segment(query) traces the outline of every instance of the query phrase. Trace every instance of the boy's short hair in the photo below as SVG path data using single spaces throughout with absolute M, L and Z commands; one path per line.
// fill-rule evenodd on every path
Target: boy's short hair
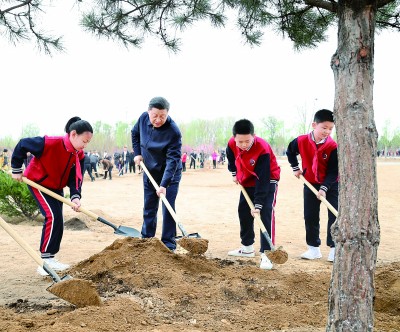
M 330 122 L 334 122 L 334 119 L 333 112 L 329 110 L 325 109 L 320 109 L 322 110 L 317 111 L 314 116 L 314 122 L 319 123 L 326 122 L 326 121 Z
M 251 121 L 250 121 L 246 119 L 243 119 L 236 121 L 232 129 L 233 136 L 236 136 L 237 134 L 242 135 L 247 135 L 249 134 L 254 135 L 254 126 Z

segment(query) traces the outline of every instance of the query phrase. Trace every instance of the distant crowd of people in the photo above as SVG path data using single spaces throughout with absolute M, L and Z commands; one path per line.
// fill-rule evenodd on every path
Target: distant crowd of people
M 192 150 L 188 157 L 187 152 L 184 152 L 181 157 L 182 167 L 183 172 L 187 171 L 186 170 L 186 164 L 189 157 L 189 169 L 196 169 L 196 167 L 201 169 L 205 168 L 212 169 L 210 168 L 216 169 L 218 165 L 225 165 L 226 153 L 224 149 L 219 152 L 215 149 L 211 154 L 207 154 L 203 151 L 198 154 L 196 150 Z
M 399 149 L 395 149 L 384 150 L 386 149 L 378 150 L 377 152 L 377 156 L 380 157 L 400 157 L 400 147 Z

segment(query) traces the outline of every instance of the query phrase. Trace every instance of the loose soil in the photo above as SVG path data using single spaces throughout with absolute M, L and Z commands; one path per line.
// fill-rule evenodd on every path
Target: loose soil
M 285 159 L 280 159 L 282 170 L 276 209 L 276 245 L 288 253 L 288 260 L 283 264 L 275 264 L 273 270 L 267 271 L 259 269 L 259 253 L 255 258 L 245 259 L 228 257 L 226 252 L 240 246 L 237 206 L 240 190 L 232 181 L 225 164 L 215 169 L 189 169 L 184 173 L 176 205 L 176 212 L 188 233 L 199 233 L 208 247 L 205 253 L 194 254 L 179 246 L 176 254 L 171 252 L 159 241 L 162 219 L 160 215 L 157 236 L 151 240 L 116 236 L 113 229 L 81 213 L 75 213 L 65 205 L 65 232 L 58 259 L 72 267 L 59 276 L 67 275 L 93 283 L 101 299 L 100 305 L 79 308 L 47 291 L 48 286 L 55 287 L 49 277 L 42 277 L 36 273 L 36 264 L 8 234 L 0 229 L 0 246 L 4 249 L 0 270 L 0 331 L 76 332 L 127 331 L 171 332 L 176 331 L 284 331 L 299 332 L 324 331 L 327 318 L 327 302 L 332 266 L 327 260 L 328 247 L 320 246 L 324 258 L 314 261 L 300 260 L 299 255 L 306 250 L 304 226 L 302 215 L 302 183 L 294 177 Z M 400 217 L 398 211 L 400 172 L 400 162 L 383 160 L 378 161 L 379 216 L 381 235 L 375 279 L 375 331 L 400 331 L 400 252 L 397 248 L 400 237 Z M 140 229 L 142 221 L 143 194 L 142 175 L 132 173 L 121 176 L 115 174 L 112 181 L 99 178 L 92 182 L 85 178 L 82 206 L 114 224 Z M 41 231 L 41 223 L 24 222 L 11 225 L 33 248 L 37 249 Z M 321 213 L 321 240 L 325 244 L 327 212 Z M 16 222 L 3 216 L 6 221 Z M 259 237 L 255 246 L 259 248 Z

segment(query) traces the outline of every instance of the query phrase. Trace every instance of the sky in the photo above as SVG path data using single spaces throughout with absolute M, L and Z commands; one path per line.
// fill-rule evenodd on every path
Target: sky
M 294 51 L 291 42 L 266 30 L 262 45 L 252 48 L 244 43 L 233 22 L 224 29 L 212 29 L 205 23 L 197 24 L 180 35 L 182 42 L 181 51 L 176 54 L 168 52 L 157 39 L 149 38 L 140 49 L 132 48 L 128 49 L 115 42 L 96 38 L 85 32 L 78 26 L 78 17 L 70 4 L 63 2 L 43 16 L 43 27 L 47 31 L 64 36 L 65 53 L 54 53 L 51 57 L 38 51 L 33 43 L 10 44 L 4 37 L 0 36 L 0 56 L 2 67 L 0 75 L 1 118 L 6 121 L 0 126 L 0 138 L 9 135 L 18 138 L 24 125 L 34 124 L 40 128 L 40 135 L 61 135 L 68 119 L 76 115 L 92 123 L 100 121 L 113 125 L 118 121 L 131 122 L 147 109 L 148 101 L 155 96 L 165 96 L 171 104 L 169 114 L 177 122 L 188 122 L 194 119 L 212 119 L 222 117 L 247 118 L 255 122 L 264 117 L 273 116 L 284 121 L 287 128 L 299 122 L 299 111 L 306 110 L 310 115 L 320 108 L 334 109 L 334 78 L 330 66 L 330 59 L 336 48 L 337 42 L 336 30 L 331 31 L 327 41 L 312 50 Z M 400 67 L 396 65 L 400 47 L 400 34 L 392 32 L 377 35 L 375 41 L 375 67 L 374 100 L 375 120 L 379 131 L 389 119 L 392 129 L 400 126 L 400 112 L 396 109 L 398 88 L 393 82 L 399 77 Z

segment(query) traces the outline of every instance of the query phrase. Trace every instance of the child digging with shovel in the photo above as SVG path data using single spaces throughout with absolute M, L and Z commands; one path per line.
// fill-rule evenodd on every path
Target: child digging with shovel
M 320 249 L 321 242 L 320 235 L 320 197 L 325 198 L 337 211 L 339 190 L 338 181 L 338 165 L 337 144 L 330 136 L 334 127 L 334 120 L 333 111 L 322 109 L 315 113 L 312 125 L 313 130 L 307 134 L 299 136 L 289 143 L 286 154 L 294 174 L 298 179 L 302 175 L 318 192 L 318 196 L 309 188 L 305 184 L 303 189 L 304 203 L 304 216 L 306 235 L 306 242 L 308 246 L 308 250 L 301 254 L 301 258 L 309 260 L 320 259 L 322 256 Z M 327 238 L 326 243 L 330 249 L 327 260 L 333 263 L 335 255 L 335 245 L 330 230 L 332 225 L 335 221 L 336 217 L 332 212 L 328 210 Z M 297 156 L 300 155 L 302 164 L 300 168 Z
M 250 258 L 255 257 L 254 242 L 255 242 L 254 221 L 254 216 L 259 215 L 273 243 L 275 239 L 275 216 L 274 209 L 276 202 L 276 198 L 280 176 L 280 168 L 277 163 L 275 156 L 269 144 L 264 140 L 254 134 L 254 127 L 251 121 L 245 119 L 241 119 L 235 123 L 232 130 L 233 136 L 229 141 L 226 150 L 226 154 L 228 162 L 228 169 L 232 174 L 232 180 L 237 184 L 241 184 L 246 190 L 254 204 L 255 209 L 251 209 L 242 193 L 241 192 L 238 209 L 240 225 L 240 236 L 242 246 L 238 249 L 227 252 L 229 256 L 246 257 Z M 260 233 L 260 240 L 261 244 L 260 249 L 261 257 L 260 268 L 267 270 L 272 269 L 273 265 L 265 253 L 265 251 L 270 251 L 271 248 L 267 240 Z
M 65 126 L 66 136 L 51 136 L 22 138 L 15 147 L 11 160 L 12 172 L 13 179 L 17 181 L 23 181 L 23 176 L 62 196 L 64 187 L 69 186 L 71 200 L 74 204 L 73 210 L 78 211 L 80 206 L 82 179 L 82 173 L 84 158 L 84 149 L 90 141 L 93 135 L 92 125 L 78 117 L 72 117 Z M 60 262 L 54 257 L 59 251 L 63 234 L 64 224 L 62 208 L 63 204 L 58 200 L 32 187 L 28 186 L 44 218 L 40 247 L 41 257 L 48 266 L 56 271 L 66 270 L 70 266 Z M 28 152 L 34 156 L 24 172 L 22 166 Z M 47 273 L 42 267 L 38 267 L 38 274 L 47 275 Z

